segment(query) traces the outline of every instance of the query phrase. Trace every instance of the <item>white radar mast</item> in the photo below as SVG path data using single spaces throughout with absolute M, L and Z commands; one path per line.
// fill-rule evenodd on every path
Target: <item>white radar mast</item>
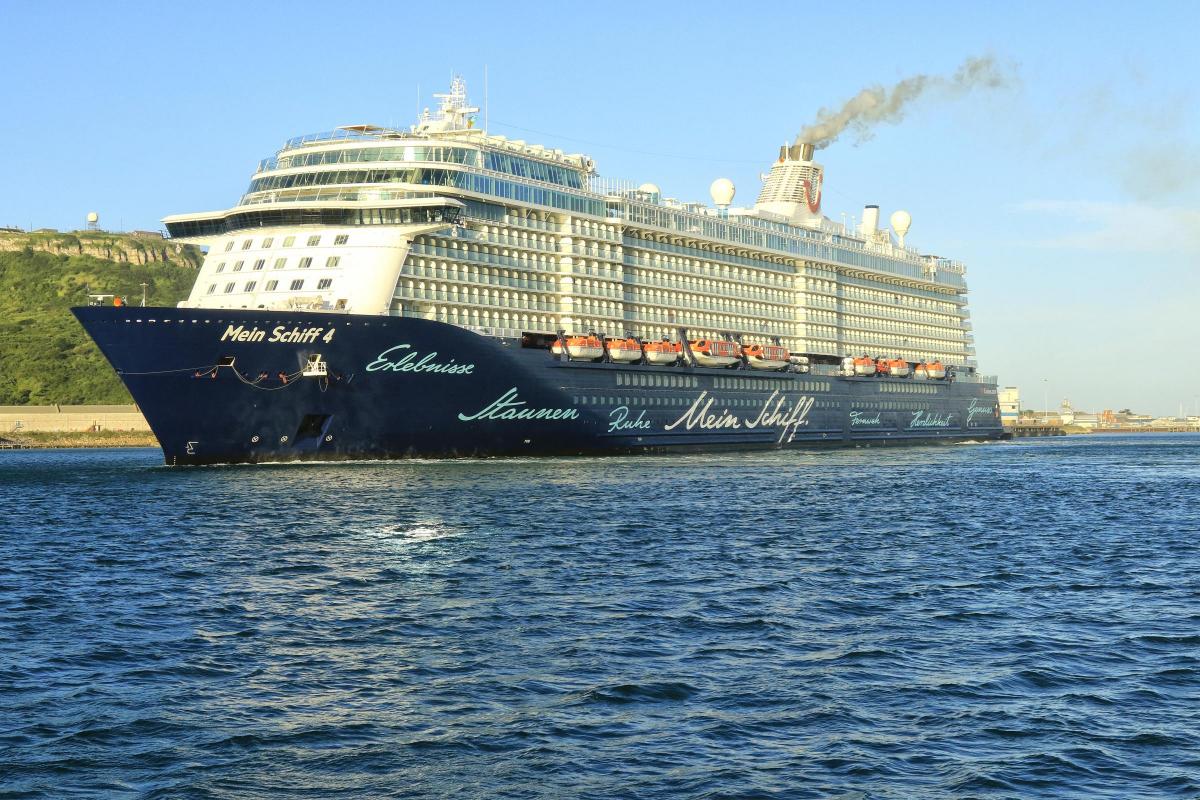
M 456 76 L 452 79 L 450 92 L 433 95 L 440 101 L 440 106 L 436 114 L 430 114 L 429 109 L 425 109 L 418 123 L 413 129 L 415 133 L 438 133 L 473 129 L 475 120 L 472 115 L 479 113 L 479 108 L 468 105 L 466 85 L 462 76 Z

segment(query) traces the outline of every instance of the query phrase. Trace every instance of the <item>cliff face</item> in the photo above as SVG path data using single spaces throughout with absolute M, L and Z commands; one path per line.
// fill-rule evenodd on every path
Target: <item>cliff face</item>
M 65 256 L 88 256 L 118 263 L 141 265 L 156 263 L 171 263 L 198 268 L 204 258 L 195 246 L 178 244 L 164 239 L 157 233 L 113 233 L 98 231 L 59 232 L 55 231 L 36 231 L 31 233 L 15 232 L 0 232 L 0 252 L 19 252 L 27 250 Z
M 71 306 L 87 304 L 89 293 L 120 294 L 136 305 L 145 293 L 148 305 L 173 306 L 188 295 L 202 257 L 197 248 L 164 240 L 160 236 L 93 232 L 60 233 L 50 231 L 27 233 L 0 231 L 0 405 L 127 403 L 132 401 L 114 372 L 69 312 Z

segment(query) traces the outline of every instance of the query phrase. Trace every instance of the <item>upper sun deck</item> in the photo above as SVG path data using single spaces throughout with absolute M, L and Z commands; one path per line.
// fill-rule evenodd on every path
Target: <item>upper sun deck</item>
M 417 124 L 406 130 L 369 125 L 351 125 L 323 132 L 293 137 L 273 156 L 259 162 L 255 176 L 305 168 L 344 164 L 436 161 L 459 164 L 576 189 L 585 188 L 589 173 L 594 172 L 594 161 L 582 154 L 569 154 L 563 151 L 487 133 L 475 126 L 477 109 L 468 104 L 465 83 L 456 77 L 449 93 L 436 95 L 442 102 L 436 114 L 425 108 Z
M 352 125 L 290 138 L 276 154 L 259 162 L 257 172 L 277 168 L 281 157 L 294 155 L 294 151 L 336 150 L 359 145 L 381 147 L 389 145 L 410 144 L 440 139 L 453 144 L 479 150 L 489 150 L 567 166 L 589 173 L 594 170 L 594 161 L 584 154 L 574 153 L 570 154 L 560 149 L 553 149 L 473 128 L 458 130 L 436 131 L 402 130 L 366 125 Z
M 247 194 L 290 188 L 297 185 L 319 185 L 387 183 L 425 183 L 403 169 L 429 163 L 459 165 L 574 189 L 583 189 L 587 185 L 590 162 L 584 157 L 531 147 L 499 137 L 482 135 L 469 140 L 456 139 L 445 134 L 434 135 L 411 135 L 372 139 L 356 136 L 315 140 L 326 146 L 305 146 L 281 150 L 274 156 L 259 163 Z M 375 171 L 369 175 L 345 169 L 350 165 L 369 166 Z M 317 173 L 316 177 L 300 178 L 311 173 Z

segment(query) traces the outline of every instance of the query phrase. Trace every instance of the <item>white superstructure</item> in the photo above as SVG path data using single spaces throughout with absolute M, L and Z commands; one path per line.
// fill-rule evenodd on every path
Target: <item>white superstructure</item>
M 963 266 L 953 261 L 919 254 L 877 227 L 877 207 L 857 231 L 833 223 L 819 213 L 823 172 L 808 144 L 782 148 L 753 209 L 730 208 L 735 188 L 724 178 L 713 182 L 714 207 L 662 198 L 657 186 L 600 180 L 590 159 L 478 130 L 462 81 L 457 78 L 435 114 L 428 111 L 407 131 L 361 125 L 291 140 L 272 158 L 262 161 L 239 205 L 225 211 L 171 216 L 165 220 L 172 237 L 209 247 L 186 308 L 318 309 L 422 317 L 496 334 L 597 332 L 656 339 L 686 328 L 691 336 L 767 343 L 776 340 L 794 353 L 841 356 L 865 353 L 974 366 Z

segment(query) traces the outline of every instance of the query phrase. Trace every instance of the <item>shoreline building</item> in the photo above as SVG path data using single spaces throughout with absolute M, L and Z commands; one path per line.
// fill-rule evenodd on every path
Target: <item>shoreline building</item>
M 1020 397 L 1019 388 L 1010 386 L 998 389 L 998 400 L 1001 421 L 1004 426 L 1011 426 L 1017 424 L 1020 416 Z

